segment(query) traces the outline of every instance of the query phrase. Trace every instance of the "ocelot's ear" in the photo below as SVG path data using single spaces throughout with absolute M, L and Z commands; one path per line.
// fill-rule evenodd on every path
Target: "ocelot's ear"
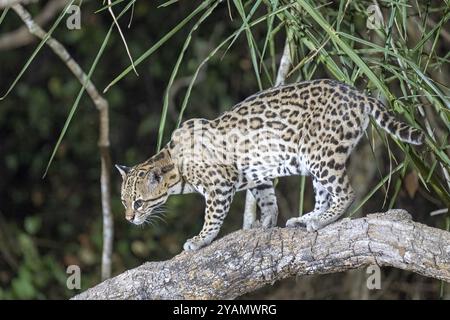
M 120 173 L 123 179 L 125 179 L 127 173 L 129 172 L 131 168 L 126 166 L 121 165 L 117 165 L 117 163 L 115 166 Z
M 163 166 L 161 169 L 161 173 L 164 174 L 165 174 L 173 170 L 174 168 L 174 164 L 170 164 Z

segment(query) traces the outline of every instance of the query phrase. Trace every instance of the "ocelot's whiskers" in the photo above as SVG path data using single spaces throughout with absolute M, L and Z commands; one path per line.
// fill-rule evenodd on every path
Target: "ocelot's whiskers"
M 123 178 L 122 189 L 122 201 L 126 209 L 125 217 L 134 224 L 151 223 L 158 219 L 165 221 L 161 209 L 153 209 L 165 203 L 170 194 L 198 192 L 205 198 L 205 220 L 201 232 L 183 245 L 185 250 L 196 250 L 209 244 L 217 235 L 228 212 L 235 193 L 248 188 L 255 198 L 261 213 L 260 219 L 254 223 L 264 228 L 274 227 L 277 222 L 278 209 L 273 182 L 274 178 L 293 175 L 311 175 L 315 194 L 315 206 L 311 212 L 288 220 L 287 227 L 304 227 L 308 231 L 315 231 L 335 221 L 342 216 L 353 201 L 354 195 L 346 170 L 346 161 L 367 128 L 370 116 L 383 129 L 402 141 L 419 146 L 425 137 L 421 131 L 397 120 L 380 101 L 348 85 L 330 79 L 320 79 L 276 87 L 252 95 L 215 119 L 192 119 L 185 122 L 173 133 L 170 141 L 160 152 L 144 162 L 133 167 L 116 166 Z

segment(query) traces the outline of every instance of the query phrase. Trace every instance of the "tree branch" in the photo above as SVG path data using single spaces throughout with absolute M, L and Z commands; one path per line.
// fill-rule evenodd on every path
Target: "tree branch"
M 385 213 L 371 214 L 364 218 L 352 220 L 347 218 L 313 233 L 309 233 L 301 229 L 282 228 L 241 230 L 228 235 L 195 253 L 184 252 L 167 261 L 157 262 L 148 262 L 134 269 L 125 272 L 98 285 L 74 297 L 76 299 L 232 299 L 285 278 L 310 274 L 334 273 L 376 264 L 380 266 L 389 266 L 414 272 L 426 276 L 450 282 L 450 232 L 411 221 L 411 216 L 404 210 L 391 210 Z
M 278 70 L 275 86 L 283 85 L 285 82 L 290 68 L 292 64 L 290 43 L 288 37 L 286 37 L 285 43 L 282 56 L 280 62 L 280 64 Z
M 17 4 L 21 4 L 25 5 L 31 3 L 39 1 L 37 0 L 0 0 L 0 8 L 12 7 L 12 6 Z
M 0 37 L 0 51 L 8 50 L 13 49 L 27 45 L 33 42 L 35 39 L 26 26 L 21 27 L 8 33 L 6 33 Z M 34 20 L 39 26 L 45 25 L 67 4 L 67 0 L 53 0 L 48 2 L 36 16 Z
M 101 161 L 101 176 L 100 180 L 101 188 L 101 197 L 103 220 L 103 246 L 101 275 L 103 281 L 111 276 L 111 260 L 113 241 L 113 218 L 111 210 L 110 188 L 110 176 L 111 160 L 109 146 L 109 105 L 107 100 L 101 96 L 97 89 L 77 63 L 61 43 L 52 37 L 49 37 L 46 43 L 71 71 L 82 85 L 86 84 L 86 90 L 97 109 L 99 113 L 99 139 L 98 143 L 100 151 Z M 46 38 L 46 33 L 32 18 L 29 12 L 21 4 L 15 4 L 12 8 L 25 24 L 30 33 L 41 39 Z

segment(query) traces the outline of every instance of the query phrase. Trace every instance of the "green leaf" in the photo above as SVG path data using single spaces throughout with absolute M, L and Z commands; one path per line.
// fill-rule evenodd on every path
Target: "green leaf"
M 91 77 L 107 44 L 107 43 L 112 32 L 113 26 L 111 26 L 105 38 L 99 51 L 96 56 L 92 65 L 88 73 L 87 77 L 78 94 L 75 101 L 70 110 L 68 117 L 67 117 L 62 130 L 59 136 L 56 144 L 53 150 L 49 160 L 42 178 L 45 178 L 52 163 L 59 147 L 66 133 L 74 115 L 77 109 L 82 96 Z
M 38 216 L 30 216 L 25 218 L 24 225 L 25 229 L 29 234 L 34 235 L 39 231 L 42 225 L 42 221 L 40 217 Z
M 8 7 L 4 9 L 0 17 L 0 24 L 1 24 L 6 16 L 6 15 L 8 12 L 10 8 Z
M 194 17 L 200 12 L 204 10 L 210 3 L 212 1 L 203 1 L 201 5 L 200 5 L 189 15 L 167 33 L 161 39 L 134 61 L 134 66 L 137 66 L 152 54 L 160 47 L 166 42 L 184 26 Z M 133 66 L 131 64 L 107 85 L 103 92 L 107 92 L 110 88 L 118 82 L 124 77 L 131 71 L 133 70 Z
M 405 163 L 403 162 L 400 164 L 390 172 L 382 179 L 379 182 L 360 202 L 351 212 L 349 215 L 350 216 L 354 215 L 373 195 L 376 191 L 380 188 L 390 179 L 393 174 L 402 169 Z
M 194 25 L 190 31 L 185 41 L 181 51 L 171 74 L 165 93 L 162 110 L 157 142 L 157 151 L 159 151 L 161 147 L 166 121 L 169 99 L 170 90 L 172 86 L 178 72 L 180 66 L 183 60 L 184 55 L 192 39 L 192 35 L 198 28 L 211 14 L 220 2 L 216 1 L 199 19 Z
M 74 0 L 71 0 L 66 6 L 48 32 L 45 37 L 41 40 L 39 44 L 28 59 L 24 66 L 21 70 L 18 75 L 13 82 L 6 92 L 0 99 L 1 100 L 5 99 L 5 98 L 12 90 L 16 85 L 41 49 L 45 44 L 64 17 L 67 12 L 67 11 L 72 4 L 73 4 Z
M 390 100 L 394 98 L 393 96 L 386 87 L 361 58 L 357 53 L 340 38 L 338 34 L 331 26 L 323 17 L 318 10 L 317 10 L 310 5 L 309 2 L 302 0 L 298 0 L 297 2 L 317 23 L 330 37 L 331 39 L 344 53 L 348 55 L 351 59 L 366 75 L 386 97 Z

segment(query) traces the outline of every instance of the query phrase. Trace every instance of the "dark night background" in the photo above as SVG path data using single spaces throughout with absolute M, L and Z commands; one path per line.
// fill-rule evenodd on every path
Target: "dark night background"
M 0 102 L 0 299 L 65 299 L 99 282 L 102 244 L 102 223 L 100 193 L 100 159 L 98 147 L 98 114 L 90 98 L 85 93 L 45 179 L 43 173 L 70 109 L 80 88 L 80 83 L 48 47 L 44 46 L 10 94 Z M 133 165 L 146 159 L 155 153 L 164 94 L 171 73 L 187 35 L 192 21 L 137 67 L 139 77 L 131 72 L 104 95 L 110 104 L 111 152 L 113 163 Z M 115 226 L 113 264 L 114 275 L 149 261 L 166 260 L 179 253 L 185 240 L 199 232 L 203 222 L 203 201 L 199 195 L 172 196 L 166 206 L 165 222 L 159 222 L 154 226 L 136 227 L 126 222 L 120 199 L 120 175 L 111 167 L 112 187 L 112 208 Z M 291 299 L 312 298 L 334 298 L 405 299 L 449 297 L 449 289 L 441 290 L 441 282 L 404 271 L 384 268 L 382 278 L 382 290 L 368 291 L 365 286 L 367 276 L 364 270 L 336 274 L 287 279 L 243 297 Z M 213 118 L 258 89 L 246 38 L 241 35 L 227 53 L 223 48 L 203 69 L 192 91 L 184 119 L 195 117 Z M 186 81 L 215 46 L 241 26 L 242 21 L 235 9 L 231 9 L 233 20 L 224 1 L 194 34 L 172 89 L 163 143 L 167 142 L 176 123 L 187 86 Z M 136 59 L 199 5 L 197 1 L 180 1 L 165 7 L 157 8 L 161 1 L 136 1 L 131 28 L 127 28 L 130 11 L 120 20 L 131 54 Z M 396 175 L 389 187 L 386 204 L 382 207 L 388 185 L 379 189 L 357 214 L 387 210 L 398 182 L 399 190 L 393 207 L 408 209 L 413 215 L 413 219 L 440 228 L 446 228 L 446 215 L 430 216 L 431 211 L 442 208 L 442 204 L 433 193 L 420 184 L 413 168 L 409 167 L 402 176 Z M 95 13 L 102 5 L 96 1 L 84 1 L 81 6 L 81 30 L 68 30 L 63 22 L 52 35 L 64 44 L 73 57 L 87 73 L 111 24 L 111 17 L 107 11 Z M 378 142 L 375 157 L 368 148 L 369 139 L 364 138 L 350 160 L 351 174 L 355 189 L 366 190 L 360 200 L 389 172 L 390 160 L 386 147 Z M 5 93 L 31 55 L 39 41 L 12 49 L 2 45 L 1 38 L 24 24 L 11 9 L 0 26 L 0 94 Z M 115 28 L 91 79 L 100 91 L 130 64 L 118 32 Z M 277 190 L 280 212 L 278 225 L 283 227 L 287 219 L 298 212 L 300 177 L 281 178 Z M 239 193 L 236 197 L 220 235 L 227 234 L 241 227 L 245 193 Z M 66 289 L 66 266 L 78 264 L 82 271 L 82 289 L 74 291 Z M 434 54 L 444 57 L 442 81 L 448 81 L 448 60 L 449 42 L 439 37 Z M 364 20 L 351 5 L 345 19 L 357 29 L 364 25 Z M 307 178 L 304 211 L 309 211 L 314 206 L 311 182 Z M 262 48 L 267 29 L 264 23 L 253 30 L 253 36 Z M 283 46 L 283 31 L 275 39 L 276 59 L 280 58 Z M 320 63 L 312 78 L 333 77 Z M 41 11 L 46 1 L 25 6 L 35 16 Z M 404 156 L 400 149 L 392 142 L 391 151 L 401 160 Z M 394 80 L 389 87 L 396 96 L 403 94 Z M 443 11 L 436 10 L 431 13 L 436 21 L 443 17 Z M 355 30 L 360 36 L 371 40 L 371 33 Z M 429 2 L 429 8 L 442 7 L 442 2 Z M 332 3 L 326 8 L 336 11 L 340 4 Z M 356 84 L 364 90 L 367 81 L 360 80 Z M 119 3 L 114 10 L 119 13 L 125 4 Z M 270 82 L 264 78 L 263 87 L 270 87 Z M 411 48 L 417 42 L 410 36 Z M 49 30 L 55 17 L 44 28 Z

